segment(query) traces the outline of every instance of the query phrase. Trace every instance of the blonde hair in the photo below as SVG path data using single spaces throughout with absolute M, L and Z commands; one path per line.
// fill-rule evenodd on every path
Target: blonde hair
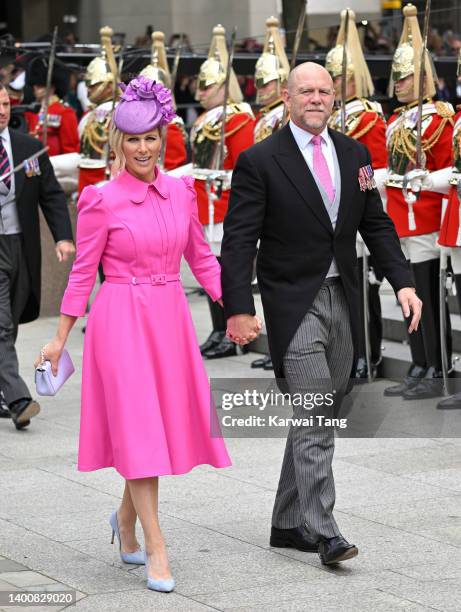
M 114 156 L 114 158 L 111 167 L 111 178 L 115 178 L 125 169 L 126 159 L 123 150 L 123 141 L 126 133 L 117 128 L 113 120 L 111 120 L 109 128 L 109 143 L 110 149 Z M 158 130 L 161 139 L 166 138 L 166 126 L 164 127 L 153 128 Z
M 112 119 L 111 121 L 109 131 L 109 146 L 114 155 L 114 159 L 111 166 L 111 177 L 114 178 L 125 169 L 126 158 L 125 157 L 122 146 L 125 133 L 118 129 Z

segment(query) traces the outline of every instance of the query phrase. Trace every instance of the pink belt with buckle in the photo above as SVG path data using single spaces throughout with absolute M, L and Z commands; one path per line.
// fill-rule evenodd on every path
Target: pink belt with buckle
M 145 277 L 127 277 L 109 276 L 111 275 L 105 277 L 105 282 L 121 284 L 130 284 L 134 285 L 143 284 L 162 285 L 171 282 L 180 281 L 181 279 L 180 272 L 175 274 L 157 274 Z

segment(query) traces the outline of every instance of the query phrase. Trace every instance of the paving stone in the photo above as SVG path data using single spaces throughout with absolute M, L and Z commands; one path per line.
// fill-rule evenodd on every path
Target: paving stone
M 127 612 L 135 611 L 138 612 L 198 612 L 210 610 L 210 607 L 192 600 L 174 592 L 170 593 L 161 593 L 150 591 L 145 587 L 141 590 L 117 593 L 108 593 L 97 595 L 91 595 L 81 600 L 74 606 L 70 609 L 80 612 Z
M 461 557 L 460 515 L 461 511 L 461 439 L 414 438 L 337 439 L 334 466 L 337 494 L 335 516 L 345 536 L 359 546 L 359 557 L 332 569 L 321 565 L 317 555 L 290 549 L 272 549 L 269 545 L 271 515 L 285 444 L 284 438 L 225 439 L 234 466 L 220 471 L 203 465 L 184 476 L 160 479 L 160 518 L 177 587 L 173 594 L 151 593 L 146 588 L 145 569 L 121 564 L 116 546 L 110 546 L 109 514 L 120 504 L 124 481 L 113 469 L 80 474 L 76 469 L 79 417 L 82 336 L 77 328 L 70 338 L 68 346 L 78 370 L 55 398 L 41 398 L 42 410 L 27 432 L 17 433 L 10 422 L 0 422 L 0 491 L 0 590 L 17 589 L 3 580 L 2 565 L 10 573 L 43 575 L 57 582 L 20 588 L 29 590 L 76 589 L 81 599 L 74 608 L 87 611 L 148 610 L 301 610 L 355 612 L 454 610 L 461 599 L 459 592 Z M 21 327 L 18 344 L 20 360 L 26 380 L 32 384 L 32 362 L 38 349 L 54 331 L 56 319 L 44 319 Z M 267 374 L 248 369 L 254 354 L 205 363 L 210 377 L 244 377 L 267 378 Z M 190 304 L 200 340 L 208 336 L 209 324 L 206 299 L 193 296 Z M 417 414 L 404 414 L 399 427 L 414 423 Z M 431 417 L 429 404 L 422 405 L 425 417 Z
M 49 577 L 29 570 L 24 571 L 8 572 L 4 572 L 1 574 L 2 580 L 16 587 L 26 587 L 36 585 L 41 585 L 55 583 L 56 581 Z
M 27 570 L 28 568 L 22 565 L 11 560 L 5 558 L 1 558 L 0 561 L 0 577 L 3 572 L 7 572 Z
M 284 557 L 265 550 L 257 550 L 253 552 L 228 555 L 217 554 L 209 555 L 203 563 L 195 563 L 188 560 L 177 559 L 171 569 L 177 582 L 176 592 L 194 598 L 196 594 L 219 593 L 240 588 L 252 588 L 256 586 L 269 585 L 274 583 L 328 579 L 329 575 L 319 567 L 314 567 L 302 562 Z M 142 575 L 143 569 L 135 569 L 135 573 Z

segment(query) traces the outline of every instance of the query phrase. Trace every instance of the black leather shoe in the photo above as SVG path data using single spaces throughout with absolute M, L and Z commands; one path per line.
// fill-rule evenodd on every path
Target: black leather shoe
M 289 529 L 280 529 L 275 527 L 271 527 L 270 546 L 281 548 L 293 548 L 305 552 L 319 552 L 319 545 L 317 540 L 309 531 L 305 525 L 301 526 Z
M 255 369 L 258 368 L 263 368 L 266 363 L 271 361 L 270 356 L 267 354 L 260 358 L 259 358 L 251 362 L 251 368 Z
M 270 355 L 266 354 L 263 358 L 255 359 L 251 364 L 251 368 L 261 368 L 266 371 L 269 371 L 274 369 Z
M 207 351 L 219 345 L 222 340 L 225 336 L 225 331 L 212 331 L 207 339 L 200 347 L 200 351 L 202 355 Z
M 437 409 L 442 410 L 461 409 L 461 392 L 441 400 L 437 405 Z
M 270 371 L 274 370 L 274 368 L 271 357 L 269 358 L 263 366 L 263 370 L 266 371 Z
M 322 564 L 327 565 L 333 564 L 350 559 L 358 555 L 358 548 L 354 545 L 348 543 L 343 536 L 337 536 L 335 537 L 321 540 L 319 544 L 319 556 Z
M 442 396 L 444 387 L 443 384 L 443 377 L 442 372 L 437 370 L 433 367 L 428 368 L 424 378 L 419 381 L 417 385 L 405 391 L 402 395 L 405 400 L 414 400 L 434 398 Z
M 364 383 L 368 381 L 368 369 L 367 362 L 365 357 L 359 357 L 357 364 L 355 375 L 355 383 L 358 384 Z M 374 380 L 377 375 L 377 365 L 373 363 L 371 365 L 371 379 Z
M 384 391 L 384 395 L 388 397 L 394 397 L 401 396 L 408 390 L 413 388 L 417 386 L 420 381 L 424 376 L 426 372 L 426 368 L 413 364 L 410 368 L 407 375 L 401 383 L 388 387 Z
M 238 355 L 240 352 L 245 354 L 249 350 L 247 344 L 239 347 L 233 342 L 225 336 L 218 345 L 203 353 L 202 354 L 204 358 L 211 359 L 215 359 Z
M 22 429 L 30 424 L 30 419 L 35 416 L 40 412 L 40 405 L 36 401 L 29 398 L 22 398 L 9 405 L 9 409 L 11 416 L 17 430 Z
M 0 400 L 0 418 L 11 418 L 11 414 L 10 414 L 8 406 L 2 396 Z

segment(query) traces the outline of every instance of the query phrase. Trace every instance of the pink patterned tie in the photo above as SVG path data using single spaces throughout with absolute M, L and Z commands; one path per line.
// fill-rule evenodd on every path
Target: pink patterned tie
M 314 145 L 313 156 L 313 170 L 318 180 L 324 189 L 330 201 L 333 202 L 335 197 L 335 190 L 330 173 L 327 162 L 321 148 L 322 138 L 320 135 L 316 135 L 311 139 L 311 143 Z

